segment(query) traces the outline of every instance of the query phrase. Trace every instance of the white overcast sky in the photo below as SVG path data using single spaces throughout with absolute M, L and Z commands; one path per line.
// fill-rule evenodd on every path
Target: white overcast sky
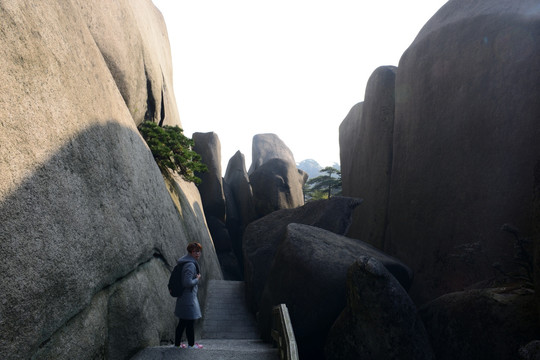
M 246 170 L 250 167 L 252 139 L 255 134 L 273 133 L 279 136 L 292 151 L 297 162 L 307 159 L 313 159 L 323 166 L 339 163 L 339 126 L 353 105 L 363 100 L 367 80 L 377 67 L 385 65 L 397 65 L 402 54 L 412 42 L 422 27 L 448 0 L 229 0 L 152 0 L 165 17 L 172 54 L 175 94 L 185 136 L 192 137 L 194 132 L 215 132 L 220 138 L 223 174 L 231 157 L 239 150 L 246 156 Z

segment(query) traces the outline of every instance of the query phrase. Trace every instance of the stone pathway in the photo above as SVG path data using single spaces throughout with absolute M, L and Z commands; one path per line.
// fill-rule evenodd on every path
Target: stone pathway
M 256 323 L 254 316 L 248 311 L 245 299 L 245 283 L 240 281 L 210 280 L 208 289 L 206 305 L 203 312 L 204 316 L 202 325 L 201 338 L 208 339 L 259 339 Z
M 138 353 L 132 360 L 170 360 L 177 359 L 210 360 L 278 360 L 279 356 L 278 350 L 271 345 L 260 340 L 254 317 L 248 310 L 245 300 L 245 286 L 243 281 L 209 280 L 207 298 L 203 313 L 203 319 L 201 333 L 201 338 L 196 341 L 203 345 L 203 349 L 181 349 L 170 346 L 165 346 L 148 348 Z

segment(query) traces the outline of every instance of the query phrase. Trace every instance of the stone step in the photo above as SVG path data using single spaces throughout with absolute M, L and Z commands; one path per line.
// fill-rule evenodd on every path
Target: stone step
M 245 283 L 240 281 L 210 280 L 208 284 L 207 298 L 203 314 L 203 318 L 201 332 L 201 338 L 206 339 L 258 339 L 259 336 L 254 315 L 249 312 L 247 306 L 245 299 Z
M 131 360 L 178 360 L 182 359 L 197 360 L 279 360 L 279 351 L 270 344 L 260 340 L 254 316 L 248 311 L 245 300 L 245 286 L 243 282 L 215 280 L 211 280 L 208 285 L 207 300 L 204 307 L 201 334 L 201 339 L 195 340 L 200 344 L 204 345 L 202 349 L 182 349 L 171 346 L 149 347 L 136 354 Z
M 133 360 L 179 360 L 183 359 L 198 360 L 279 360 L 279 353 L 277 348 L 273 348 L 270 344 L 265 343 L 260 340 L 228 340 L 204 339 L 198 342 L 203 345 L 203 349 L 182 349 L 171 346 L 151 347 L 143 350 L 130 359 Z

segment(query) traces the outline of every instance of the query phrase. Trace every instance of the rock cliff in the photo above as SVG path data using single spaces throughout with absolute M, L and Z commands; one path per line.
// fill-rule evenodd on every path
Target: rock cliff
M 23 0 L 0 2 L 0 188 L 0 250 L 3 260 L 0 266 L 0 359 L 92 359 L 96 358 L 125 359 L 143 347 L 172 339 L 174 329 L 173 300 L 165 290 L 169 272 L 189 241 L 201 241 L 204 248 L 202 267 L 207 279 L 221 276 L 212 242 L 207 231 L 197 190 L 179 180 L 171 180 L 168 188 L 136 126 L 145 119 L 172 125 L 180 125 L 172 89 L 170 49 L 162 16 L 149 0 L 109 1 L 52 0 L 45 3 Z
M 346 157 L 351 160 L 343 165 L 342 179 L 344 186 L 343 191 L 350 196 L 362 197 L 364 201 L 363 205 L 355 210 L 349 236 L 363 240 L 380 248 L 384 248 L 384 232 L 387 225 L 387 205 L 389 194 L 388 190 L 391 177 L 393 129 L 394 125 L 395 87 L 396 68 L 391 66 L 382 66 L 375 70 L 368 80 L 364 102 L 354 106 L 340 127 L 340 135 L 344 145 L 343 152 L 351 152 Z
M 502 225 L 508 223 L 518 228 L 523 236 L 533 236 L 533 204 L 534 168 L 540 156 L 538 117 L 540 106 L 537 100 L 540 96 L 538 58 L 540 46 L 534 39 L 538 38 L 540 18 L 537 1 L 528 0 L 513 1 L 491 0 L 475 1 L 451 0 L 430 19 L 401 58 L 395 76 L 395 93 L 377 93 L 377 88 L 368 86 L 362 112 L 357 118 L 359 149 L 358 158 L 350 158 L 351 154 L 342 151 L 343 191 L 344 196 L 366 197 L 363 209 L 369 209 L 371 197 L 380 203 L 370 213 L 356 219 L 351 229 L 361 229 L 354 235 L 377 246 L 408 264 L 416 273 L 410 295 L 420 304 L 452 291 L 456 291 L 498 275 L 492 264 L 499 263 L 507 273 L 516 269 L 511 266 L 514 253 L 512 237 L 501 231 Z M 395 98 L 394 122 L 381 135 L 368 129 L 366 124 L 376 124 L 384 110 L 392 106 L 391 98 Z M 366 136 L 379 136 L 392 151 L 384 157 L 391 163 L 383 172 L 379 162 L 370 164 L 366 159 L 376 158 L 382 147 L 370 144 Z M 358 166 L 356 174 L 380 174 L 379 182 L 367 183 L 360 175 L 350 178 L 351 166 Z M 381 183 L 388 183 L 387 192 L 380 192 Z M 356 183 L 363 186 L 351 192 Z

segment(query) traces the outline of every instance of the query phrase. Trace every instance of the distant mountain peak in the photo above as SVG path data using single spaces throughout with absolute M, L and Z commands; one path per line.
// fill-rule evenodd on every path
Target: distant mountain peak
M 321 175 L 320 171 L 324 168 L 315 160 L 313 159 L 306 159 L 297 163 L 297 167 L 302 170 L 306 172 L 309 176 L 310 179 Z M 331 166 L 333 167 L 340 170 L 340 165 L 336 162 Z

